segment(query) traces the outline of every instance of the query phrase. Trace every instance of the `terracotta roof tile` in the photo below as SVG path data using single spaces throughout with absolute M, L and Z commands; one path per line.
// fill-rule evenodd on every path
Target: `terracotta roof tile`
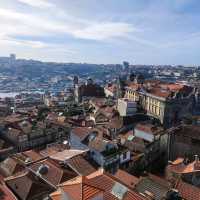
M 166 90 L 162 90 L 159 88 L 153 88 L 151 89 L 147 92 L 155 96 L 165 98 L 170 97 L 171 93 L 171 92 Z
M 24 164 L 26 165 L 31 163 L 34 162 L 38 161 L 42 159 L 44 159 L 44 157 L 37 152 L 33 150 L 28 150 L 30 151 L 27 151 L 15 154 L 14 156 L 13 154 L 13 158 L 17 159 L 18 160 Z
M 33 173 L 29 172 L 22 172 L 16 176 L 10 177 L 6 179 L 5 180 L 5 181 L 8 186 L 16 195 L 19 199 L 27 200 L 29 199 L 33 199 L 37 197 L 39 200 L 39 197 L 40 195 L 45 193 L 47 194 L 51 192 L 52 192 L 52 188 L 40 179 L 37 178 Z
M 62 190 L 66 192 L 68 196 L 75 200 L 88 200 L 95 196 L 96 195 L 103 195 L 103 199 L 106 200 L 119 200 L 115 195 L 111 193 L 114 186 L 116 182 L 121 182 L 111 175 L 106 174 L 101 170 L 99 170 L 91 174 L 86 177 L 79 177 L 62 184 L 59 186 L 63 189 L 55 192 L 50 195 L 53 200 L 59 200 L 58 196 L 61 197 L 62 191 Z M 123 200 L 147 200 L 146 198 L 138 194 L 129 188 L 126 190 L 128 190 L 123 197 Z
M 128 86 L 128 88 L 135 90 L 137 90 L 141 88 L 143 86 L 141 84 L 133 83 L 129 83 Z
M 178 161 L 175 161 L 171 163 L 173 164 L 169 164 L 167 167 L 167 171 L 171 171 L 179 174 L 185 174 L 194 172 L 198 172 L 196 171 L 200 172 L 200 161 L 194 161 L 188 164 L 186 164 L 183 162 L 184 160 L 182 159 L 182 163 L 180 158 L 179 157 Z
M 82 177 L 78 177 L 61 185 L 60 186 L 61 189 L 50 195 L 53 200 L 57 199 L 58 195 L 61 197 L 62 193 L 62 192 L 66 192 L 68 196 L 75 200 L 89 200 L 96 195 L 103 192 L 102 190 L 93 185 L 88 182 L 87 178 L 85 178 L 81 176 Z
M 91 132 L 91 129 L 86 127 L 77 127 L 73 129 L 72 130 L 72 131 L 76 136 L 80 138 L 81 141 L 85 139 Z
M 111 193 L 112 189 L 115 184 L 115 183 L 119 183 L 123 185 L 126 185 L 126 183 L 123 179 L 119 180 L 120 179 L 116 178 L 115 177 L 100 170 L 96 173 L 92 174 L 88 176 L 87 177 L 89 181 L 89 182 L 107 192 L 112 196 Z M 128 187 L 128 191 L 125 195 L 123 199 L 124 200 L 145 200 L 146 198 L 133 191 L 130 187 Z M 114 199 L 112 200 L 116 199 L 112 197 Z
M 146 191 L 153 195 L 155 199 L 156 200 L 160 200 L 165 197 L 170 188 L 170 187 L 167 181 L 160 181 L 160 179 L 156 178 L 153 176 L 150 176 L 146 177 L 142 177 L 136 186 L 136 190 L 140 193 L 145 194 L 146 192 Z
M 29 150 L 29 151 L 22 152 L 22 154 L 30 158 L 31 158 L 32 162 L 33 160 L 34 162 L 39 160 L 43 158 L 43 156 L 42 156 L 37 152 L 33 150 Z
M 47 169 L 44 173 L 40 173 L 41 177 L 44 179 L 45 179 L 53 185 L 56 186 L 61 183 L 77 176 L 78 175 L 74 172 L 67 169 L 62 168 L 56 164 L 57 163 L 51 161 L 50 159 L 46 159 L 39 162 L 37 162 L 31 165 L 30 168 L 35 173 L 37 174 L 39 172 L 39 168 L 42 166 L 48 167 L 47 168 Z
M 182 181 L 179 181 L 177 185 L 176 184 L 176 188 L 179 192 L 182 198 L 186 199 L 187 200 L 200 200 L 200 189 L 194 186 L 189 184 Z
M 17 200 L 17 199 L 14 195 L 5 184 L 1 183 L 0 184 L 0 199 L 3 200 Z
M 67 164 L 80 175 L 84 175 L 85 176 L 92 173 L 96 171 L 96 170 L 87 160 L 86 161 L 82 155 L 77 155 L 79 156 L 72 157 L 71 159 L 67 160 Z
M 87 153 L 87 150 L 83 150 L 71 149 L 66 149 L 66 150 L 52 154 L 50 157 L 52 159 L 58 161 L 64 162 L 76 156 L 84 154 L 86 151 Z
M 123 170 L 121 170 L 119 169 L 114 176 L 118 179 L 120 180 L 124 180 L 122 181 L 131 188 L 134 188 L 137 183 L 139 182 L 139 178 L 136 177 L 130 174 Z
M 135 129 L 136 129 L 146 132 L 144 133 L 154 134 L 154 135 L 162 133 L 160 132 L 164 130 L 162 128 L 149 123 L 140 123 L 136 125 Z

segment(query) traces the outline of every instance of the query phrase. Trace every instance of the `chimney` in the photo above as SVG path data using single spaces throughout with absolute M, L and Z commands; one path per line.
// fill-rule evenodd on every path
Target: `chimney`
M 195 155 L 195 157 L 194 166 L 195 170 L 199 170 L 200 168 L 199 156 L 197 155 Z
M 198 163 L 199 161 L 199 156 L 197 155 L 195 155 L 195 163 Z

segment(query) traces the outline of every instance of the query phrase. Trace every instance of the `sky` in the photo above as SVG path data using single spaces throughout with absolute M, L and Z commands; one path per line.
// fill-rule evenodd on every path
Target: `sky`
M 19 58 L 34 59 L 46 61 L 67 62 L 108 63 L 121 63 L 125 60 L 133 64 L 169 64 L 200 65 L 200 0 L 0 0 L 0 56 L 6 56 L 14 52 Z

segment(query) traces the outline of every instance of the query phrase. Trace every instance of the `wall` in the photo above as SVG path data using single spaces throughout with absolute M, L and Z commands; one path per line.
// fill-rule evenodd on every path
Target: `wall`
M 130 161 L 130 157 L 131 155 L 130 151 L 127 151 L 126 153 L 126 157 L 124 160 L 123 155 L 122 153 L 120 156 L 120 164 L 122 164 L 126 162 Z
M 152 142 L 154 141 L 154 135 L 153 134 L 147 133 L 143 131 L 136 129 L 135 130 L 135 136 L 139 138 L 141 138 L 147 141 Z

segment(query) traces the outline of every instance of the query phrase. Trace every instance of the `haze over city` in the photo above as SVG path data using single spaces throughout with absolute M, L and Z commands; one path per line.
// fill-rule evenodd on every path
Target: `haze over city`
M 46 61 L 69 62 L 108 63 L 120 63 L 124 60 L 128 60 L 132 63 L 141 64 L 169 64 L 200 65 L 199 51 L 200 39 L 200 5 L 198 0 L 125 0 L 121 1 L 111 0 L 103 0 L 99 1 L 95 0 L 48 0 L 0 0 L 0 55 L 5 56 L 11 53 L 16 53 L 21 58 L 34 59 Z

